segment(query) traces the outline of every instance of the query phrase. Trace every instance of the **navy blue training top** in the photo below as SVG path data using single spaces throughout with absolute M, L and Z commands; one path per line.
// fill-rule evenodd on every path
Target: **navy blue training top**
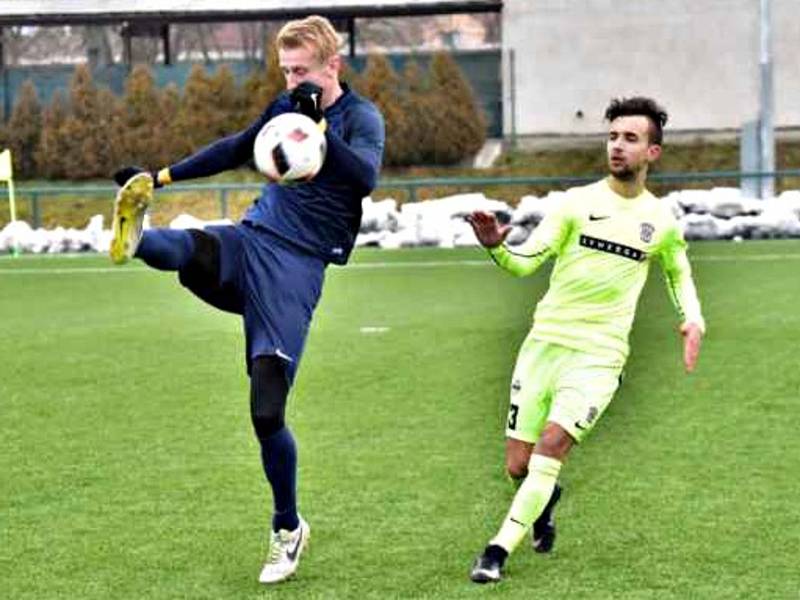
M 362 217 L 362 201 L 375 187 L 381 163 L 385 137 L 383 118 L 374 104 L 351 90 L 343 83 L 343 94 L 323 112 L 328 125 L 326 130 L 327 152 L 322 169 L 311 181 L 289 185 L 266 183 L 261 193 L 245 214 L 243 221 L 266 229 L 329 262 L 345 265 L 352 250 Z M 243 165 L 252 158 L 255 138 L 265 123 L 277 115 L 293 111 L 288 92 L 284 92 L 271 103 L 258 119 L 243 131 L 216 141 L 169 168 L 172 181 L 179 181 L 208 176 Z

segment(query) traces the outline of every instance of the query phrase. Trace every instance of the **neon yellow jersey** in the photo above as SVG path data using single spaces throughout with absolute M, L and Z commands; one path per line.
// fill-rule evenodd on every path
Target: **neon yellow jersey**
M 646 190 L 634 198 L 626 198 L 614 192 L 605 179 L 593 184 L 568 190 L 555 209 L 549 212 L 525 243 L 515 249 L 502 245 L 490 250 L 491 257 L 502 267 L 518 277 L 531 274 L 551 256 L 556 256 L 548 292 L 536 307 L 531 335 L 537 339 L 608 357 L 614 363 L 624 364 L 629 351 L 628 338 L 640 294 L 646 280 L 651 260 L 658 259 L 664 273 L 669 294 L 682 322 L 697 323 L 704 332 L 705 325 L 686 253 L 687 246 L 679 226 L 669 207 Z

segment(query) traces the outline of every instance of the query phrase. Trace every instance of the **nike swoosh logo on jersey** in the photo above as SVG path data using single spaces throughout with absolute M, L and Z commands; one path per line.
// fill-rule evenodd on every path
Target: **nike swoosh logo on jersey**
M 287 550 L 286 554 L 288 559 L 293 562 L 295 561 L 303 540 L 304 531 L 301 525 L 300 529 L 300 533 L 297 541 L 293 549 Z
M 590 214 L 589 219 L 591 221 L 597 221 L 606 219 L 610 218 L 610 215 L 598 215 Z

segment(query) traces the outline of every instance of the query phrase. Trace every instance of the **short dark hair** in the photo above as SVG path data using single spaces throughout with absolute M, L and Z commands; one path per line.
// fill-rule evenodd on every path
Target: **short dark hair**
M 663 128 L 667 121 L 668 117 L 666 110 L 660 106 L 651 98 L 640 96 L 626 98 L 616 98 L 611 101 L 605 112 L 605 118 L 610 122 L 621 116 L 644 116 L 648 118 L 650 122 L 650 142 L 653 144 L 661 145 L 663 137 Z

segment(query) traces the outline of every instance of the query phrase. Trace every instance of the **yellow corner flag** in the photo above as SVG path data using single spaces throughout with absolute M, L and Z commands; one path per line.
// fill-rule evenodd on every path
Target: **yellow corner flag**
M 11 221 L 12 223 L 16 221 L 16 213 L 12 167 L 12 158 L 10 148 L 0 152 L 0 182 L 6 182 L 8 186 L 9 205 Z M 19 250 L 16 241 L 12 249 L 12 253 L 15 257 L 19 255 Z
M 0 152 L 0 181 L 4 181 L 7 182 L 12 180 L 12 160 L 10 148 Z

